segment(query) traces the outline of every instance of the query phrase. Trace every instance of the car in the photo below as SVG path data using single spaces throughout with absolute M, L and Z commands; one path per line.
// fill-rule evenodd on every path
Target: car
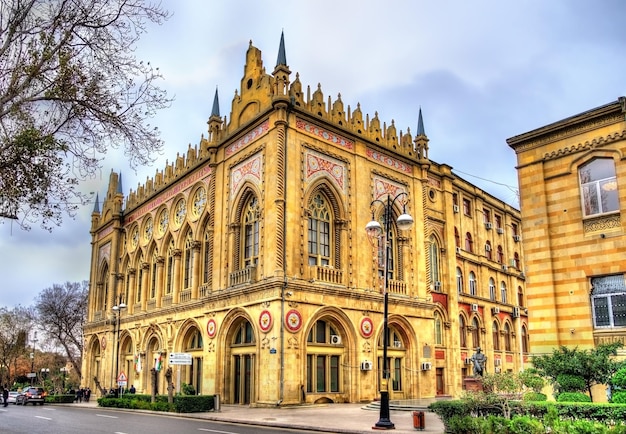
M 38 402 L 41 406 L 44 404 L 46 393 L 43 388 L 39 387 L 28 387 L 24 389 L 17 395 L 16 400 L 16 405 L 25 405 L 29 403 L 36 405 Z
M 19 392 L 15 391 L 9 391 L 9 395 L 7 401 L 7 403 L 12 404 L 16 404 L 16 398 L 19 394 Z

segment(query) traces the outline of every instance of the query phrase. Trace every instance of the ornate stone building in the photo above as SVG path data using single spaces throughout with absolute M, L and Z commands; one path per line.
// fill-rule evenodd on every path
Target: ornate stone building
M 261 405 L 321 402 L 364 402 L 378 398 L 381 381 L 385 289 L 388 297 L 388 346 L 390 399 L 425 398 L 462 393 L 463 377 L 472 373 L 467 360 L 479 345 L 488 357 L 487 371 L 521 369 L 528 349 L 522 248 L 519 242 L 520 212 L 455 175 L 451 167 L 428 159 L 429 144 L 420 110 L 415 136 L 397 131 L 393 122 L 388 125 L 345 106 L 341 98 L 325 100 L 321 88 L 303 91 L 300 79 L 288 69 L 282 36 L 276 66 L 270 75 L 264 68 L 260 50 L 249 45 L 240 89 L 233 98 L 229 120 L 221 116 L 216 92 L 206 137 L 126 197 L 122 193 L 120 174 L 112 173 L 104 202 L 93 211 L 91 278 L 88 319 L 85 327 L 84 384 L 111 388 L 122 371 L 139 392 L 165 392 L 163 369 L 171 365 L 177 390 L 185 383 L 193 385 L 200 394 L 220 394 L 222 402 Z M 391 213 L 387 238 L 370 238 L 364 228 L 373 218 L 382 222 L 388 209 Z M 394 221 L 405 211 L 416 221 L 410 230 L 399 230 Z
M 560 345 L 588 349 L 601 343 L 617 341 L 626 342 L 626 222 L 620 217 L 626 210 L 626 99 L 622 97 L 616 101 L 506 140 L 516 153 L 521 196 L 522 232 L 527 259 L 526 268 L 530 277 L 527 284 L 533 353 L 549 353 Z

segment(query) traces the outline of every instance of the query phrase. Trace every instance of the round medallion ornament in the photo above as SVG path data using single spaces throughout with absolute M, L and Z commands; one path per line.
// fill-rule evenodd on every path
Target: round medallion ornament
M 214 338 L 216 334 L 217 330 L 217 326 L 215 321 L 214 319 L 210 319 L 207 324 L 207 333 L 210 338 Z
M 186 213 L 186 202 L 183 198 L 177 202 L 177 203 L 175 207 L 174 214 L 174 222 L 177 226 L 181 226 L 184 221 Z
M 164 235 L 166 233 L 169 221 L 169 217 L 167 209 L 163 209 L 160 213 L 158 220 L 158 231 L 160 235 Z
M 204 187 L 199 187 L 194 196 L 192 209 L 194 217 L 199 217 L 204 209 L 206 202 L 206 191 Z
M 151 240 L 153 232 L 153 222 L 152 218 L 148 218 L 145 225 L 144 232 L 144 239 L 146 242 Z
M 360 331 L 362 335 L 364 338 L 368 338 L 372 336 L 373 330 L 373 324 L 372 320 L 368 317 L 364 317 L 361 321 L 360 326 Z
M 136 248 L 138 244 L 139 240 L 139 231 L 137 226 L 135 226 L 132 231 L 131 234 L 131 246 L 132 248 Z
M 259 325 L 261 330 L 265 333 L 267 333 L 272 327 L 273 323 L 271 313 L 267 310 L 263 310 L 260 315 L 259 318 Z
M 106 337 L 103 336 L 101 339 L 101 347 L 103 350 L 106 349 L 107 342 Z
M 295 333 L 301 328 L 302 324 L 302 318 L 300 313 L 297 310 L 293 309 L 288 311 L 285 317 L 285 324 L 288 330 Z

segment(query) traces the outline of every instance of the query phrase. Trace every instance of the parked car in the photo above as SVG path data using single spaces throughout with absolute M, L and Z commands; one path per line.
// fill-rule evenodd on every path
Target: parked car
M 12 404 L 16 404 L 16 398 L 19 394 L 19 392 L 15 391 L 9 391 L 9 395 L 7 401 L 7 403 Z
M 28 387 L 24 389 L 17 395 L 16 400 L 16 405 L 25 405 L 31 402 L 34 406 L 38 403 L 43 406 L 46 394 L 42 387 Z

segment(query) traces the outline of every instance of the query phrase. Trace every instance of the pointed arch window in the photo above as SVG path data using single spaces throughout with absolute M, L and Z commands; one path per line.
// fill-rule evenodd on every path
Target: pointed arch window
M 191 231 L 188 231 L 185 239 L 185 243 L 183 257 L 183 288 L 186 289 L 190 287 L 191 285 L 193 269 L 193 235 Z
M 478 320 L 475 316 L 472 320 L 471 335 L 472 333 L 472 343 L 474 348 L 480 347 L 480 329 Z
M 475 296 L 477 295 L 477 287 L 476 276 L 474 272 L 470 270 L 469 277 L 469 291 L 470 295 Z
M 489 288 L 490 300 L 492 301 L 496 301 L 496 287 L 494 279 L 490 277 L 489 280 Z
M 335 324 L 331 321 L 320 319 L 314 323 L 307 336 L 306 375 L 306 388 L 308 393 L 331 392 L 340 392 L 342 383 L 341 374 L 341 363 L 343 355 L 344 346 L 342 343 L 342 336 Z
M 400 271 L 396 269 L 396 264 L 399 264 L 400 253 L 397 241 L 397 232 L 396 219 L 393 215 L 393 210 L 389 210 L 386 208 L 380 216 L 378 220 L 383 230 L 388 230 L 387 241 L 388 252 L 387 263 L 387 272 L 389 280 L 401 280 Z M 385 237 L 383 232 L 383 235 L 377 239 L 378 265 L 378 272 L 380 279 L 384 278 L 385 270 Z M 387 211 L 390 211 L 392 215 L 391 214 L 387 220 L 386 215 Z M 385 221 L 389 222 L 388 227 L 385 227 Z
M 460 294 L 464 293 L 463 292 L 463 275 L 461 270 L 458 266 L 456 269 L 456 276 L 457 292 Z
M 258 263 L 259 249 L 259 206 L 257 198 L 253 196 L 248 201 L 244 209 L 243 222 L 244 231 L 243 244 L 243 258 L 244 266 L 253 266 Z
M 101 277 L 101 290 L 99 294 L 97 304 L 98 302 L 98 309 L 105 313 L 108 309 L 108 303 L 109 281 L 108 277 L 109 273 L 109 269 L 107 264 L 105 264 L 102 270 Z
M 504 337 L 505 351 L 511 351 L 511 329 L 508 323 L 505 323 L 504 328 Z
M 494 350 L 499 351 L 500 349 L 500 338 L 499 327 L 497 321 L 494 321 L 493 324 L 492 334 Z
M 597 158 L 585 164 L 579 168 L 579 177 L 583 217 L 598 215 L 619 211 L 619 198 L 614 160 L 609 158 Z
M 439 271 L 440 263 L 440 251 L 438 243 L 436 237 L 433 235 L 431 235 L 429 241 L 429 252 L 430 270 L 429 268 L 430 276 L 430 283 L 440 282 L 440 269 Z
M 501 281 L 500 288 L 501 298 L 501 302 L 503 303 L 507 303 L 507 292 L 506 283 L 503 281 Z
M 210 238 L 208 230 L 204 235 L 203 246 L 203 268 L 202 266 L 203 272 L 203 283 L 207 284 L 209 280 L 210 268 Z
M 150 259 L 149 269 L 150 275 L 150 299 L 156 299 L 156 287 L 157 273 L 158 253 L 155 248 Z
M 525 325 L 523 325 L 521 330 L 522 336 L 522 341 L 521 339 L 522 347 L 522 352 L 524 353 L 528 353 L 529 351 L 529 346 L 528 333 Z
M 435 340 L 435 344 L 438 345 L 443 345 L 443 322 L 440 314 L 437 310 L 434 315 L 434 323 L 435 331 L 434 329 Z
M 143 277 L 144 273 L 143 260 L 143 256 L 144 255 L 140 254 L 137 261 L 137 268 L 138 272 L 137 274 L 136 297 L 136 302 L 141 303 L 143 296 L 142 292 L 143 290 Z
M 467 232 L 465 238 L 465 250 L 471 253 L 473 253 L 473 241 L 471 233 Z
M 309 215 L 308 222 L 308 261 L 309 265 L 327 266 L 332 264 L 331 260 L 332 244 L 332 216 L 329 204 L 325 197 L 321 193 L 317 193 L 310 200 L 308 206 Z
M 165 293 L 167 295 L 171 294 L 173 289 L 174 269 L 174 262 L 175 248 L 174 241 L 170 240 L 167 252 L 166 274 L 166 278 Z
M 465 321 L 463 315 L 459 315 L 459 331 L 460 347 L 465 348 L 467 347 L 467 329 Z

